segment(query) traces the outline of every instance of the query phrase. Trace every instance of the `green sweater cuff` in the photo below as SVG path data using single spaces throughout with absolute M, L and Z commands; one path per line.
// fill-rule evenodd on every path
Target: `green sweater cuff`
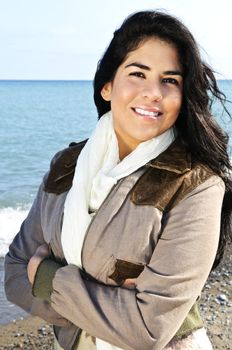
M 175 336 L 178 338 L 183 338 L 181 337 L 186 336 L 194 331 L 203 327 L 204 325 L 199 312 L 198 306 L 198 302 L 196 301 L 190 310 L 184 321 L 181 326 L 177 332 Z
M 50 302 L 51 300 L 51 294 L 53 290 L 52 282 L 56 272 L 59 268 L 63 267 L 64 266 L 60 264 L 51 259 L 47 258 L 45 258 L 40 264 L 37 270 L 34 282 L 32 288 L 32 294 L 36 297 L 46 300 Z

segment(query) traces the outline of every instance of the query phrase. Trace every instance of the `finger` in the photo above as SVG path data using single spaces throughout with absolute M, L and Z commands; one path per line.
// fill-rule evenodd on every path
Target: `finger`
M 124 288 L 131 289 L 135 289 L 136 285 L 136 279 L 126 279 L 123 284 L 122 287 Z
M 43 259 L 43 258 L 39 257 L 41 258 L 33 256 L 29 261 L 28 265 L 27 266 L 27 270 L 28 278 L 31 284 L 35 283 L 34 282 L 35 275 L 37 271 L 39 265 Z

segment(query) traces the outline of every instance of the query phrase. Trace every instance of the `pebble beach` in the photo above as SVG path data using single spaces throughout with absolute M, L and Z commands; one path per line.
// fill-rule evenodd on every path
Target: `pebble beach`
M 213 344 L 214 349 L 223 350 L 232 350 L 232 253 L 232 245 L 229 245 L 224 256 L 223 260 L 217 268 L 210 275 L 205 285 L 200 303 L 201 312 L 210 338 Z M 23 319 L 17 320 L 0 326 L 0 350 L 12 350 L 16 349 L 33 350 L 53 350 L 53 336 L 52 327 L 42 320 L 36 317 L 29 316 Z

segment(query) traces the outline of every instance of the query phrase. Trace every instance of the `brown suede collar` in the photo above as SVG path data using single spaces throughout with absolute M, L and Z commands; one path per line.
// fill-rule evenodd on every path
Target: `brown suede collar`
M 71 188 L 75 170 L 76 163 L 79 155 L 85 144 L 86 144 L 87 140 L 77 143 L 70 143 L 69 147 L 57 153 L 52 160 L 49 172 L 45 177 L 44 182 L 44 191 L 51 193 L 60 194 L 67 191 Z
M 179 139 L 177 138 L 163 153 L 146 165 L 147 169 L 137 182 L 131 194 L 131 200 L 137 205 L 151 205 L 163 211 L 171 209 L 175 205 L 192 190 L 212 175 L 212 171 L 202 164 L 192 164 L 191 160 L 191 156 L 186 150 Z M 50 170 L 44 180 L 44 191 L 57 194 L 60 194 L 67 191 L 71 188 L 77 159 L 86 142 L 86 140 L 77 144 L 73 143 L 70 147 L 58 153 L 52 161 Z
M 213 173 L 208 167 L 200 163 L 192 162 L 191 154 L 187 152 L 178 137 L 169 147 L 168 149 L 155 159 L 150 162 L 148 169 L 138 180 L 131 194 L 131 200 L 137 205 L 150 205 L 155 207 L 162 211 L 168 211 L 178 204 L 178 202 L 188 195 L 193 190 L 199 185 L 208 179 Z
M 72 143 L 69 147 L 58 153 L 56 155 L 52 160 L 50 170 L 46 176 L 44 182 L 44 190 L 47 192 L 59 194 L 69 190 L 71 188 L 77 159 L 79 155 L 87 140 L 77 143 Z M 182 174 L 191 169 L 191 158 L 189 154 L 187 154 L 185 149 L 180 142 L 178 138 L 168 147 L 168 149 L 155 159 L 151 161 L 148 165 L 153 168 L 161 169 L 178 174 Z
M 155 159 L 152 160 L 149 164 L 152 168 L 162 169 L 179 174 L 183 174 L 187 171 L 191 170 L 191 156 L 181 144 L 179 139 L 177 138 L 168 148 L 168 149 L 161 154 Z

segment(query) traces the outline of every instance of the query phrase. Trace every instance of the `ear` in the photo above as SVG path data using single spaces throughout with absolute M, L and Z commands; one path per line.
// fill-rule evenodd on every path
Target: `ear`
M 109 82 L 107 83 L 103 86 L 103 87 L 101 91 L 101 95 L 104 100 L 106 101 L 110 101 L 111 99 L 112 84 L 113 83 Z

